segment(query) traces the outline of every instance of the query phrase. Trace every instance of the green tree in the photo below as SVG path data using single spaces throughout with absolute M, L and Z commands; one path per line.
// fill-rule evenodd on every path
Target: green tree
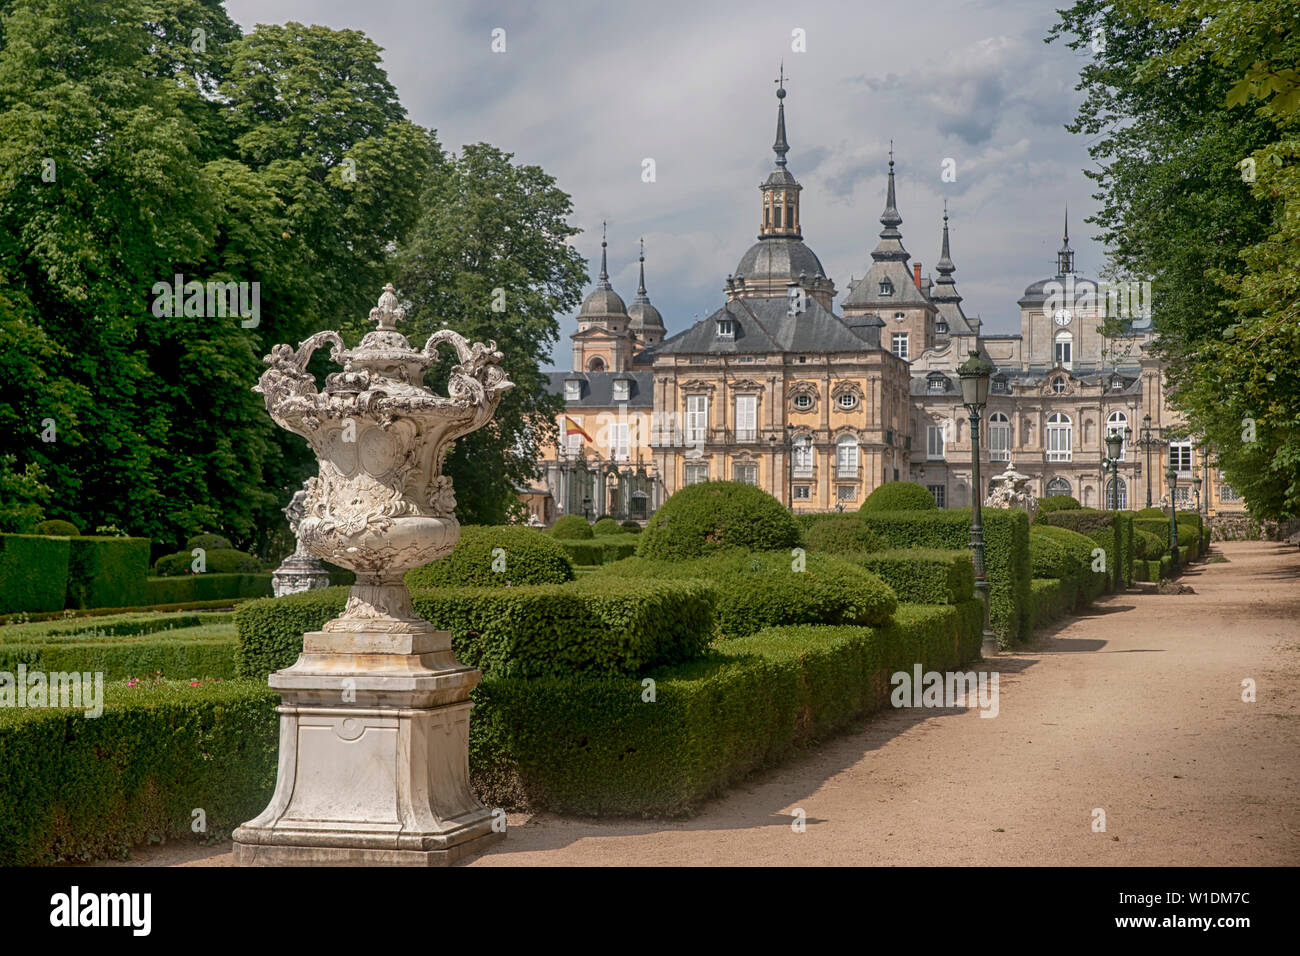
M 1300 361 L 1296 261 L 1300 261 L 1300 181 L 1297 177 L 1296 96 L 1290 67 L 1300 53 L 1300 7 L 1278 0 L 1243 3 L 1221 0 L 1168 4 L 1145 0 L 1080 0 L 1067 9 L 1050 35 L 1088 57 L 1079 79 L 1085 98 L 1069 130 L 1089 136 L 1097 169 L 1084 172 L 1097 182 L 1102 209 L 1094 219 L 1109 250 L 1111 274 L 1153 278 L 1153 315 L 1160 334 L 1156 350 L 1166 362 L 1171 402 L 1187 417 L 1189 431 L 1214 444 L 1220 467 L 1257 517 L 1300 515 Z
M 536 478 L 541 444 L 556 437 L 556 417 L 563 403 L 549 392 L 543 367 L 560 332 L 556 315 L 575 307 L 588 280 L 584 259 L 566 241 L 579 231 L 567 222 L 572 210 L 571 200 L 540 167 L 511 163 L 513 155 L 482 143 L 465 147 L 459 156 L 449 156 L 420 199 L 424 214 L 397 256 L 397 285 L 409 302 L 410 337 L 417 345 L 439 328 L 451 328 L 472 340 L 495 341 L 504 355 L 503 366 L 515 387 L 506 393 L 490 425 L 458 441 L 444 468 L 453 478 L 461 521 L 475 525 L 505 522 L 519 510 L 515 486 Z M 428 384 L 443 392 L 452 356 L 429 372 Z

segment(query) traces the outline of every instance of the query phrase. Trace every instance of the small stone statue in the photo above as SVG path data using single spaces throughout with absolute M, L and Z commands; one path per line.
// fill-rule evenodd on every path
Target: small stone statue
M 1009 460 L 1006 470 L 1000 475 L 994 477 L 995 487 L 983 504 L 987 507 L 1007 509 L 1016 507 L 1023 508 L 1027 511 L 1032 522 L 1038 506 L 1038 501 L 1028 489 L 1029 477 L 1016 471 L 1013 464 Z
M 322 562 L 306 550 L 299 532 L 300 523 L 307 513 L 305 504 L 307 492 L 304 488 L 296 491 L 283 511 L 294 535 L 296 548 L 272 574 L 273 593 L 276 597 L 329 586 L 329 575 Z

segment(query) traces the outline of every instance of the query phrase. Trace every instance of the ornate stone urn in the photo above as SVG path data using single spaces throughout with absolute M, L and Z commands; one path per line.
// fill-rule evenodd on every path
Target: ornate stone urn
M 296 548 L 272 574 L 273 593 L 276 597 L 329 586 L 329 575 L 322 562 L 305 549 L 300 532 L 300 523 L 306 512 L 304 502 L 306 491 L 300 490 L 295 492 L 288 506 L 283 510 L 296 541 Z
M 1034 519 L 1038 505 L 1038 500 L 1027 487 L 1032 478 L 1016 471 L 1013 463 L 1009 460 L 1006 470 L 992 479 L 996 484 L 994 489 L 984 502 L 985 507 L 1004 508 L 1024 508 L 1028 513 L 1030 521 Z
M 297 663 L 270 676 L 269 682 L 282 696 L 277 788 L 266 811 L 233 833 L 236 863 L 282 865 L 449 864 L 505 834 L 468 788 L 468 696 L 482 674 L 456 662 L 447 633 L 415 615 L 402 574 L 449 553 L 460 538 L 451 481 L 440 470 L 449 443 L 489 422 L 508 382 L 494 344 L 470 343 L 452 330 L 437 331 L 418 352 L 395 327 L 404 315 L 390 283 L 369 315 L 379 326 L 350 351 L 335 331 L 318 332 L 298 346 L 275 345 L 256 390 L 264 394 L 268 411 L 279 425 L 306 438 L 320 461 L 319 475 L 307 482 L 297 533 L 307 552 L 357 572 L 343 614 L 306 635 Z M 435 395 L 421 384 L 444 342 L 453 346 L 459 363 L 451 369 L 447 398 Z M 305 369 L 314 351 L 326 342 L 342 371 L 328 374 L 323 392 Z

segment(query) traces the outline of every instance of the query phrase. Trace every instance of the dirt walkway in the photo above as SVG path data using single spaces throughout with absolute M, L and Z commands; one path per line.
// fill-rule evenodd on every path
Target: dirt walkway
M 1181 579 L 1198 593 L 1176 596 L 1132 593 L 1105 598 L 1087 615 L 1059 624 L 1033 651 L 999 657 L 999 716 L 981 719 L 976 710 L 892 711 L 739 788 L 686 822 L 626 821 L 606 823 L 548 816 L 512 817 L 508 841 L 469 865 L 806 865 L 841 864 L 1295 865 L 1300 860 L 1300 555 L 1295 549 L 1260 542 L 1219 545 L 1229 563 L 1199 565 Z M 205 850 L 173 846 L 157 849 L 134 865 L 230 865 L 229 845 Z M 1242 702 L 1244 678 L 1256 681 L 1257 702 Z M 796 807 L 806 812 L 806 832 L 795 832 L 790 823 Z M 1106 832 L 1093 832 L 1094 808 L 1106 811 Z

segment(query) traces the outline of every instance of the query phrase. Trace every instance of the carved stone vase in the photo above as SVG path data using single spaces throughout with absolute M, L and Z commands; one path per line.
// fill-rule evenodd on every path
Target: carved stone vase
M 357 572 L 343 614 L 304 636 L 302 653 L 293 665 L 270 676 L 269 685 L 281 692 L 280 749 L 276 789 L 267 810 L 233 832 L 236 863 L 243 865 L 446 865 L 505 835 L 468 787 L 468 696 L 483 675 L 455 661 L 449 636 L 416 615 L 402 577 L 406 571 L 447 555 L 460 538 L 450 478 L 440 472 L 450 442 L 487 424 L 509 383 L 494 344 L 470 343 L 452 330 L 437 331 L 418 352 L 395 327 L 404 315 L 390 283 L 369 315 L 379 326 L 350 351 L 336 332 L 319 332 L 298 346 L 276 345 L 257 386 L 275 423 L 307 439 L 319 460 L 319 475 L 308 480 L 297 532 L 306 551 Z M 445 342 L 457 352 L 445 397 L 435 395 L 421 383 Z M 306 368 L 314 350 L 326 343 L 340 371 L 328 375 L 322 392 Z

